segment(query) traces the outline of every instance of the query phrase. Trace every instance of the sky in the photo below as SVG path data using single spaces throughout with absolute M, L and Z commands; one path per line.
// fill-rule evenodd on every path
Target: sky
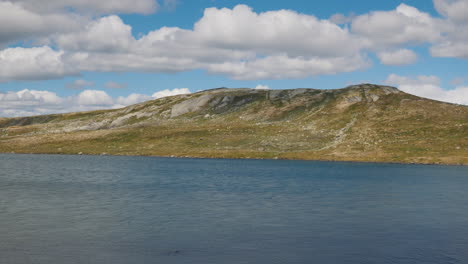
M 221 87 L 275 89 L 307 88 L 328 89 L 342 88 L 352 84 L 369 83 L 391 85 L 411 94 L 446 102 L 468 105 L 468 0 L 390 0 L 382 1 L 360 0 L 350 1 L 258 0 L 91 0 L 0 0 L 0 117 L 9 117 L 115 108 L 161 97 Z

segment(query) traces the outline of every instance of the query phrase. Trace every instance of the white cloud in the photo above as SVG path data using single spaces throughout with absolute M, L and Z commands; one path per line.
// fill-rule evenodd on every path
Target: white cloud
M 262 13 L 256 13 L 249 7 L 245 5 L 237 5 L 232 9 L 224 8 L 220 9 L 214 8 L 207 8 L 202 19 L 195 24 L 194 33 L 210 46 L 244 50 L 252 50 L 265 54 L 285 54 L 291 57 L 301 56 L 334 57 L 347 56 L 360 51 L 361 47 L 360 41 L 352 36 L 348 31 L 327 20 L 320 20 L 313 16 L 301 14 L 288 10 L 271 11 Z
M 79 79 L 67 84 L 66 83 L 66 87 L 70 89 L 84 89 L 85 87 L 94 86 L 94 83 L 92 82 L 81 79 Z
M 450 57 L 468 59 L 468 0 L 453 0 L 449 1 L 445 0 L 435 0 L 434 3 L 438 11 L 447 18 L 442 25 L 440 30 L 444 33 L 442 39 L 433 45 L 430 50 L 432 56 L 437 57 Z
M 257 85 L 254 89 L 261 90 L 266 90 L 270 89 L 270 87 L 266 85 L 262 85 L 261 84 Z
M 38 37 L 58 32 L 64 32 L 78 29 L 84 19 L 78 15 L 70 14 L 68 15 L 60 13 L 44 14 L 39 14 L 32 10 L 28 10 L 19 4 L 6 1 L 0 1 L 0 46 L 17 41 L 26 40 L 31 40 Z
M 434 5 L 437 11 L 441 14 L 455 21 L 462 22 L 468 22 L 468 0 L 434 0 Z
M 409 44 L 418 44 L 437 41 L 440 37 L 440 32 L 438 26 L 439 21 L 428 14 L 420 11 L 416 8 L 401 3 L 395 10 L 389 11 L 375 11 L 368 14 L 361 15 L 355 18 L 352 23 L 352 32 L 365 38 L 368 42 L 369 47 L 376 49 L 388 47 L 392 47 Z
M 154 99 L 153 97 L 146 95 L 133 93 L 126 97 L 120 96 L 117 98 L 116 103 L 123 106 L 135 104 L 146 101 Z
M 154 0 L 101 0 L 97 1 L 93 0 L 47 0 L 47 2 L 35 0 L 0 0 L 0 46 L 17 42 L 26 41 L 33 41 L 37 43 L 48 43 L 51 36 L 62 33 L 79 31 L 87 25 L 93 17 L 98 17 L 102 14 L 137 13 L 147 14 L 152 13 L 158 9 L 158 2 Z M 163 5 L 174 8 L 176 1 L 165 0 Z
M 68 65 L 64 63 L 62 57 L 64 53 L 63 51 L 53 51 L 50 47 L 44 46 L 43 47 L 27 48 L 17 47 L 0 50 L 0 82 L 3 82 L 13 80 L 38 80 L 58 78 L 68 75 L 73 75 L 78 73 L 77 69 L 72 69 L 72 65 Z
M 406 49 L 398 49 L 400 50 L 392 51 L 385 51 L 377 53 L 377 55 L 382 64 L 395 66 L 411 64 L 416 62 L 418 57 L 416 53 L 410 50 Z
M 181 94 L 187 94 L 192 92 L 187 88 L 178 88 L 171 90 L 167 89 L 153 94 L 152 96 L 133 93 L 127 96 L 112 97 L 104 91 L 98 90 L 84 90 L 78 94 L 66 97 L 60 97 L 55 93 L 48 91 L 29 90 L 27 89 L 15 92 L 0 93 L 0 117 L 25 116 L 82 111 L 88 111 L 92 110 L 117 108 L 159 98 Z
M 126 51 L 134 40 L 134 39 L 131 33 L 131 27 L 123 23 L 123 21 L 117 16 L 108 16 L 92 22 L 85 27 L 83 31 L 60 35 L 56 40 L 61 49 L 76 51 L 74 50 L 83 51 L 97 51 L 110 53 L 111 52 L 117 52 Z
M 85 90 L 79 94 L 76 100 L 79 105 L 94 105 L 105 106 L 109 106 L 113 104 L 113 100 L 106 92 L 98 90 Z
M 189 94 L 192 92 L 187 88 L 176 88 L 172 90 L 167 89 L 157 92 L 152 95 L 153 98 L 156 99 L 164 97 L 177 95 L 184 94 Z
M 376 52 L 382 63 L 389 65 L 402 65 L 415 62 L 418 56 L 406 46 L 413 45 L 432 44 L 431 52 L 434 56 L 468 58 L 468 27 L 457 25 L 451 18 L 450 11 L 439 11 L 447 13 L 448 19 L 439 19 L 408 5 L 401 4 L 395 10 L 371 12 L 354 18 L 337 16 L 330 21 L 288 10 L 282 10 L 257 13 L 245 5 L 238 5 L 231 9 L 207 8 L 202 18 L 194 25 L 193 31 L 174 27 L 162 27 L 136 39 L 132 33 L 132 28 L 115 15 L 101 17 L 91 20 L 92 16 L 79 20 L 80 29 L 61 31 L 49 35 L 41 40 L 51 46 L 28 48 L 11 48 L 0 50 L 0 82 L 20 80 L 32 80 L 58 78 L 83 72 L 124 72 L 128 71 L 168 73 L 200 69 L 215 74 L 221 74 L 239 80 L 288 79 L 356 71 L 371 66 L 366 53 Z M 89 8 L 99 10 L 125 10 L 132 12 L 127 0 L 117 1 L 111 6 L 109 1 L 50 0 L 50 7 L 33 9 L 38 2 L 31 0 L 20 0 L 11 4 L 25 12 L 40 13 L 41 17 L 62 12 L 65 7 L 73 7 L 77 10 Z M 347 22 L 352 19 L 350 32 L 347 26 L 340 26 L 332 22 Z M 135 7 L 142 3 L 149 3 L 142 0 L 135 0 Z M 40 32 L 38 28 L 29 32 Z
M 55 93 L 47 91 L 43 91 L 29 90 L 25 89 L 15 93 L 14 94 L 19 97 L 17 98 L 24 101 L 34 100 L 47 104 L 54 104 L 61 103 L 62 99 L 55 94 Z
M 347 30 L 327 20 L 320 20 L 313 16 L 301 14 L 288 10 L 282 10 L 256 13 L 247 5 L 239 5 L 231 9 L 206 8 L 204 15 L 195 25 L 193 30 L 163 27 L 137 39 L 132 36 L 131 27 L 127 25 L 117 16 L 103 17 L 89 23 L 79 31 L 56 35 L 52 38 L 59 48 L 58 52 L 48 48 L 46 58 L 53 58 L 57 67 L 27 71 L 33 76 L 12 73 L 3 77 L 3 81 L 13 80 L 51 78 L 88 71 L 119 72 L 128 71 L 173 72 L 204 69 L 211 73 L 227 75 L 233 79 L 246 80 L 301 78 L 320 75 L 354 71 L 368 67 L 370 63 L 362 50 L 365 44 L 360 37 L 354 36 Z M 36 60 L 15 63 L 21 68 L 22 63 L 31 64 L 28 68 L 36 68 Z M 30 57 L 28 48 L 16 51 L 24 57 Z
M 237 62 L 229 62 L 218 64 L 213 64 L 208 66 L 209 72 L 217 74 L 225 74 L 236 80 L 250 80 L 273 79 L 304 78 L 310 76 L 329 74 L 335 74 L 341 72 L 350 72 L 368 67 L 370 63 L 366 58 L 359 55 L 352 57 L 324 58 L 314 57 L 316 58 L 308 58 L 300 57 L 292 58 L 285 55 L 280 55 L 276 56 L 271 56 L 252 60 Z
M 450 57 L 468 59 L 468 0 L 434 0 L 434 4 L 439 13 L 446 17 L 443 19 L 433 17 L 429 14 L 421 11 L 416 8 L 401 3 L 395 10 L 389 11 L 377 11 L 362 15 L 355 18 L 352 23 L 351 32 L 364 38 L 367 42 L 367 47 L 378 52 L 384 52 L 390 49 L 401 49 L 410 45 L 414 45 L 431 44 L 430 51 L 432 56 L 437 57 Z
M 167 89 L 153 93 L 152 96 L 145 95 L 143 94 L 139 94 L 133 93 L 126 97 L 119 96 L 116 100 L 116 103 L 123 106 L 129 105 L 160 98 L 184 94 L 189 94 L 192 92 L 187 88 L 176 88 L 171 90 Z
M 465 42 L 464 40 L 460 41 L 456 41 L 448 39 L 446 41 L 438 44 L 432 47 L 431 48 L 431 55 L 435 57 L 450 57 L 468 59 L 468 42 Z M 468 41 L 468 37 L 467 40 Z
M 47 91 L 42 91 L 28 90 L 26 89 L 18 92 L 14 92 L 0 93 L 0 116 L 16 116 L 38 114 L 46 114 L 55 111 L 59 111 L 61 106 L 64 102 L 64 99 L 57 96 L 55 93 Z
M 390 74 L 385 82 L 385 83 L 391 85 L 395 85 L 401 90 L 408 93 L 422 97 L 451 103 L 462 104 L 468 105 L 468 86 L 461 86 L 451 90 L 445 90 L 440 87 L 440 79 L 436 76 L 427 76 L 421 75 L 414 78 L 396 75 L 397 74 Z
M 155 12 L 159 5 L 155 0 L 82 0 L 47 0 L 46 5 L 43 1 L 33 0 L 8 0 L 18 4 L 30 10 L 34 10 L 42 13 L 62 11 L 69 9 L 74 9 L 83 12 L 88 12 L 96 14 L 127 13 L 134 13 L 149 14 Z
M 210 8 L 206 10 L 203 18 L 196 23 L 193 31 L 166 27 L 151 32 L 137 40 L 132 37 L 130 27 L 126 25 L 117 17 L 106 17 L 92 23 L 83 32 L 64 35 L 57 38 L 57 42 L 62 49 L 76 51 L 67 56 L 68 64 L 76 65 L 80 71 L 130 71 L 175 72 L 197 69 L 206 69 L 211 73 L 226 74 L 235 79 L 276 78 L 300 78 L 316 75 L 351 71 L 367 67 L 369 63 L 360 53 L 359 40 L 351 36 L 348 31 L 332 23 L 309 16 L 286 10 L 273 11 L 257 14 L 245 5 L 239 5 L 232 9 L 222 9 Z M 268 72 L 277 66 L 266 65 L 270 61 L 286 63 L 292 68 L 284 67 L 273 72 Z M 301 70 L 297 68 L 302 66 L 307 66 Z M 341 43 L 347 43 L 344 48 Z M 253 70 L 247 66 L 256 67 Z
M 385 82 L 385 83 L 389 84 L 398 85 L 408 85 L 414 86 L 423 85 L 440 86 L 440 79 L 436 76 L 432 76 L 420 75 L 415 78 L 412 78 L 404 76 L 400 76 L 395 74 L 390 74 Z
M 123 89 L 128 87 L 128 84 L 126 83 L 120 83 L 112 81 L 108 81 L 110 82 L 106 82 L 104 86 L 109 89 Z
M 106 108 L 113 108 L 118 107 L 115 105 L 104 104 L 110 102 L 104 102 L 97 104 L 84 104 L 80 105 L 77 101 L 80 96 L 60 97 L 54 93 L 47 91 L 24 90 L 17 92 L 9 92 L 5 94 L 0 94 L 0 116 L 4 117 L 25 116 L 70 112 L 94 110 Z

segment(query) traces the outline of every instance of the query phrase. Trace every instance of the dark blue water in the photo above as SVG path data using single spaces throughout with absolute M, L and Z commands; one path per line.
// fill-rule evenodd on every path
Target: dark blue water
M 114 264 L 163 263 L 266 263 L 347 263 L 468 263 L 468 167 L 343 163 L 292 161 L 170 159 L 166 158 L 34 155 L 0 155 L 0 263 L 15 264 L 110 263 Z

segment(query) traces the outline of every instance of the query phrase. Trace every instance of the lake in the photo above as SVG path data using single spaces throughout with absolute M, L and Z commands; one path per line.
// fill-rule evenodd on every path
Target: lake
M 319 264 L 336 263 L 468 263 L 468 166 L 443 166 L 268 160 L 174 159 L 170 158 L 140 157 L 33 155 L 18 155 L 0 154 L 0 263 L 13 264 L 110 263 L 114 264 L 163 263 L 219 264 L 242 263 L 315 263 Z

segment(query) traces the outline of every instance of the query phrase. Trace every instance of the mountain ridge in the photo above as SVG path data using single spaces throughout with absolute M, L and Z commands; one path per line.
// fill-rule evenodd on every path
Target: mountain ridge
M 266 90 L 243 88 L 217 88 L 184 95 L 171 96 L 137 104 L 119 109 L 25 117 L 0 119 L 0 152 L 31 153 L 84 154 L 143 155 L 190 157 L 227 158 L 263 158 L 420 163 L 468 164 L 468 107 L 426 99 L 405 93 L 394 87 L 370 84 L 360 84 L 332 90 L 302 88 L 283 90 Z

